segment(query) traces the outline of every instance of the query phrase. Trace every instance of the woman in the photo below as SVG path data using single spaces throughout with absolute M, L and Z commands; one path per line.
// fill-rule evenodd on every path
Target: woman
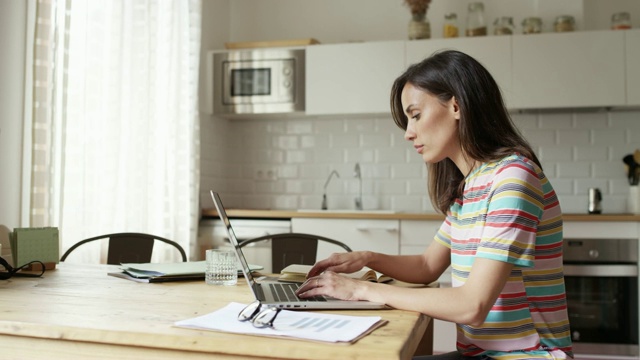
M 391 93 L 391 107 L 394 120 L 425 162 L 429 171 L 429 192 L 432 202 L 446 217 L 433 242 L 421 255 L 397 256 L 364 251 L 333 255 L 315 264 L 309 274 L 309 280 L 297 291 L 300 297 L 326 295 L 343 299 L 382 302 L 399 309 L 418 311 L 430 316 L 457 324 L 457 352 L 425 358 L 434 359 L 563 359 L 572 356 L 562 265 L 562 227 L 561 210 L 556 195 L 532 149 L 515 128 L 504 105 L 498 85 L 484 67 L 469 55 L 455 51 L 443 51 L 410 67 L 394 83 Z M 403 288 L 382 284 L 355 281 L 336 274 L 353 272 L 367 266 L 402 281 L 427 284 L 436 280 L 451 264 L 452 270 L 452 288 Z

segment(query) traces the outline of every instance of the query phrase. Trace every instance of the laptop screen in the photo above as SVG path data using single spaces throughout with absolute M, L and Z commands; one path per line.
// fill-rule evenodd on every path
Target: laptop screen
M 253 292 L 256 282 L 251 272 L 248 264 L 244 256 L 234 232 L 221 200 L 218 193 L 210 191 L 213 201 L 218 213 L 220 218 L 224 224 L 231 243 L 234 247 L 236 252 L 237 257 L 240 262 L 243 273 Z

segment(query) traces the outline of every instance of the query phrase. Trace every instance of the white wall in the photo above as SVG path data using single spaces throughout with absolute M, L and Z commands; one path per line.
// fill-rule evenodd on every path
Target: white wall
M 23 111 L 25 63 L 26 13 L 27 1 L 19 0 L 2 0 L 0 4 L 0 48 L 2 52 L 0 64 L 0 222 L 11 229 L 20 226 L 21 163 L 23 128 Z

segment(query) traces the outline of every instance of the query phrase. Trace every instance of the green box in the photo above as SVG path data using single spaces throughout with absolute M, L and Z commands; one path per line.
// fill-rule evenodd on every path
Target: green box
M 20 267 L 32 261 L 40 261 L 44 263 L 59 263 L 59 232 L 57 227 L 43 227 L 39 228 L 15 228 L 10 237 L 13 260 L 15 267 Z

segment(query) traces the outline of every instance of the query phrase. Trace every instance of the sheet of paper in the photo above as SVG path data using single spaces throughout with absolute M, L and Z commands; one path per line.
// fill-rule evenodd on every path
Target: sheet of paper
M 274 322 L 274 328 L 256 328 L 249 322 L 242 322 L 237 319 L 237 314 L 247 305 L 233 302 L 221 309 L 209 314 L 194 318 L 176 322 L 176 326 L 181 327 L 206 330 L 213 330 L 243 334 L 267 336 L 287 337 L 328 342 L 353 342 L 372 329 L 384 324 L 380 317 L 349 316 L 312 312 L 282 310 Z

